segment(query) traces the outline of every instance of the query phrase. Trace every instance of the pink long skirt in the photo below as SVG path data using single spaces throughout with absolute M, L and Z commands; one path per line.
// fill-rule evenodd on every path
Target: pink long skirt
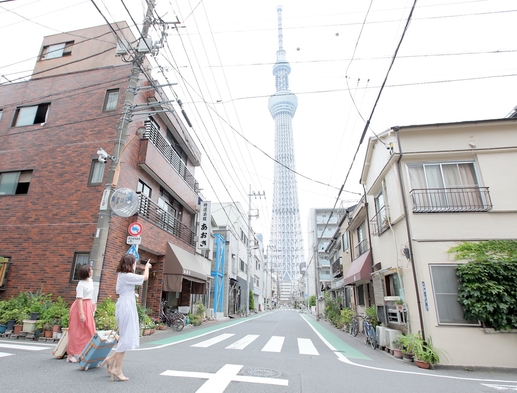
M 86 300 L 83 299 L 83 309 L 85 316 L 85 320 L 83 323 L 80 319 L 79 312 L 78 300 L 75 300 L 70 309 L 69 327 L 68 334 L 68 338 L 67 353 L 71 355 L 77 355 L 81 354 L 86 345 L 96 331 L 94 317 L 94 312 L 93 305 L 90 299 Z

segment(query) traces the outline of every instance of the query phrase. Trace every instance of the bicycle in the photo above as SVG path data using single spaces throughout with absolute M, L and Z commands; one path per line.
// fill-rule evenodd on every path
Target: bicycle
M 359 331 L 359 322 L 357 316 L 353 316 L 351 320 L 348 327 L 348 331 L 349 335 L 353 336 L 353 337 L 357 336 L 357 335 Z
M 365 345 L 369 345 L 374 349 L 376 349 L 377 345 L 376 333 L 375 328 L 369 321 L 369 318 L 365 316 L 364 318 L 363 316 L 363 332 L 365 336 Z
M 185 323 L 185 316 L 181 313 L 175 310 L 171 310 L 167 305 L 167 301 L 162 301 L 161 303 L 160 316 L 163 322 L 164 322 L 170 327 L 174 330 L 178 332 L 184 329 Z

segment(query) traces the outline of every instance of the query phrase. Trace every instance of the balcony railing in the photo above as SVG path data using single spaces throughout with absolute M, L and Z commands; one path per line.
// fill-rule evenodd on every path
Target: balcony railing
M 199 190 L 198 183 L 179 156 L 151 121 L 144 121 L 146 130 L 143 136 L 143 139 L 147 139 L 156 147 L 175 170 L 196 193 Z
M 353 255 L 354 260 L 364 253 L 369 250 L 369 245 L 367 239 L 364 239 L 358 243 L 354 248 L 354 257 Z
M 377 213 L 370 221 L 370 228 L 372 236 L 378 236 L 389 228 L 389 215 L 388 217 L 386 206 L 383 206 Z
M 440 188 L 414 189 L 409 192 L 412 199 L 414 213 L 431 213 L 454 212 L 485 212 L 492 209 L 492 205 L 488 187 L 465 187 L 461 188 Z
M 149 198 L 139 193 L 139 199 L 140 203 L 139 208 L 138 215 L 145 218 L 154 224 L 186 243 L 192 246 L 195 246 L 194 236 L 194 232 L 170 214 L 161 208 Z

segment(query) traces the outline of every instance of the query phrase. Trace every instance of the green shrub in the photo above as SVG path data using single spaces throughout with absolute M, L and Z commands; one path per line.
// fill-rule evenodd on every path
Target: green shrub
M 109 296 L 101 302 L 97 304 L 94 320 L 95 320 L 96 328 L 98 330 L 118 330 L 117 322 L 115 315 L 115 307 L 116 303 L 112 301 L 112 300 Z

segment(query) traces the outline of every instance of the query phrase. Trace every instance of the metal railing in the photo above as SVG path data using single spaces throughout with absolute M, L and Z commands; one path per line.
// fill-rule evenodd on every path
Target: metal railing
M 358 243 L 354 248 L 354 260 L 358 258 L 359 256 L 363 254 L 367 251 L 369 250 L 369 245 L 367 239 L 364 239 Z
M 170 214 L 161 208 L 149 198 L 142 194 L 139 194 L 139 202 L 140 200 L 138 215 L 145 218 L 154 224 L 186 243 L 195 247 L 194 232 Z
M 175 170 L 196 193 L 199 189 L 199 185 L 180 157 L 151 121 L 144 121 L 146 131 L 143 135 L 143 139 L 149 140 L 161 153 L 164 157 Z
M 386 206 L 383 206 L 371 220 L 370 218 L 370 231 L 373 236 L 378 236 L 389 228 L 389 221 L 390 219 L 387 211 Z
M 412 200 L 414 213 L 461 212 L 484 212 L 492 209 L 492 205 L 488 187 L 465 187 L 461 188 L 440 188 L 414 189 L 409 192 Z

